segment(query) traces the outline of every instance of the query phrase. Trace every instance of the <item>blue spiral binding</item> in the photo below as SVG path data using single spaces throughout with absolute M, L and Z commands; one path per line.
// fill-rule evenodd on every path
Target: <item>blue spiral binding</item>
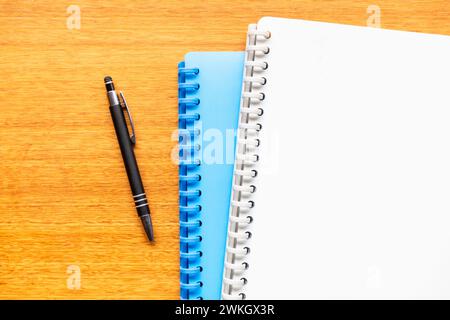
M 200 120 L 200 114 L 195 112 L 195 108 L 201 103 L 198 98 L 187 97 L 187 95 L 194 93 L 199 90 L 200 86 L 194 81 L 199 72 L 198 68 L 185 68 L 184 62 L 181 62 L 178 67 L 178 96 L 179 130 L 179 153 L 180 157 L 179 166 L 179 174 L 180 206 L 179 210 L 180 218 L 180 291 L 181 299 L 186 300 L 202 299 L 201 292 L 202 282 L 197 280 L 202 269 L 200 262 L 202 254 L 198 247 L 202 239 L 199 233 L 202 223 L 199 218 L 201 211 L 201 206 L 192 204 L 201 196 L 201 190 L 197 189 L 202 177 L 194 172 L 195 168 L 201 164 L 197 156 L 201 145 L 194 143 L 200 134 L 199 130 L 194 128 L 195 121 Z

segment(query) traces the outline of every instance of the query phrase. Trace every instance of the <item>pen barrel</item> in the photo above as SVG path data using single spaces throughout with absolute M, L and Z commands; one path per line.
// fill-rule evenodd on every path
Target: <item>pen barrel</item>
M 121 104 L 118 105 L 110 106 L 110 110 L 114 126 L 127 174 L 137 212 L 140 217 L 147 214 L 150 214 L 148 203 L 138 167 L 128 129 Z

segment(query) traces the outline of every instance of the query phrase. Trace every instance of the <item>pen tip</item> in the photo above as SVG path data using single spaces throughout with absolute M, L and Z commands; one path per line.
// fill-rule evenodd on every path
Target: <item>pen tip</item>
M 140 217 L 146 234 L 149 241 L 154 241 L 154 236 L 153 232 L 152 223 L 150 216 L 150 215 L 147 214 Z
M 112 82 L 112 78 L 109 76 L 105 76 L 104 78 L 104 82 L 107 83 L 108 82 Z

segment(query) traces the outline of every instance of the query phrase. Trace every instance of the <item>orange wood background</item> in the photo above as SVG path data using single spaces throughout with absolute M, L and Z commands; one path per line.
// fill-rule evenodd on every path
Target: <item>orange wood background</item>
M 267 15 L 362 25 L 366 25 L 368 5 L 374 4 L 380 6 L 382 28 L 450 34 L 450 0 L 404 0 L 274 1 L 230 1 L 68 0 L 0 0 L 0 299 L 104 299 L 108 298 L 147 299 L 175 299 L 179 298 L 178 194 L 177 167 L 169 159 L 176 142 L 170 137 L 177 126 L 177 65 L 187 51 L 243 51 L 247 25 Z M 107 106 L 103 78 L 107 74 L 114 78 L 117 86 L 124 91 L 135 119 L 137 134 L 136 153 L 151 204 L 157 242 L 151 245 L 147 242 L 136 214 Z M 67 7 L 73 4 L 81 8 L 81 30 L 69 30 L 66 25 Z M 81 273 L 80 290 L 69 289 L 67 284 L 69 265 L 79 266 Z

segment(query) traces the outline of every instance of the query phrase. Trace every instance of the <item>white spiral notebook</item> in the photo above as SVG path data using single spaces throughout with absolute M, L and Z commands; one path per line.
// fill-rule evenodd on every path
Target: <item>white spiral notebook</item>
M 249 26 L 239 128 L 223 286 L 223 299 L 379 299 L 450 298 L 450 37 L 307 21 L 263 17 L 258 24 Z

